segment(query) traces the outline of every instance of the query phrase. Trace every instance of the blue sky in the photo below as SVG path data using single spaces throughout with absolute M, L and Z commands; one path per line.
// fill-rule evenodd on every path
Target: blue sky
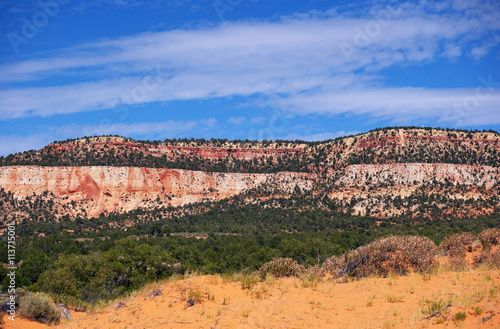
M 390 125 L 405 125 L 500 130 L 500 3 L 496 1 L 361 1 L 354 4 L 350 1 L 296 0 L 201 0 L 145 1 L 111 0 L 78 2 L 73 0 L 0 1 L 0 155 L 40 148 L 53 141 L 90 135 L 115 134 L 140 139 L 161 139 L 182 137 L 244 139 L 289 139 L 322 140 Z

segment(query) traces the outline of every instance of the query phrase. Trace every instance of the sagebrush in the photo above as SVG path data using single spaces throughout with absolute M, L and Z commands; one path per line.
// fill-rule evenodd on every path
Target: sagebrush
M 346 275 L 359 278 L 374 275 L 386 276 L 390 273 L 401 275 L 407 274 L 412 271 L 419 272 L 424 272 L 434 265 L 437 248 L 433 241 L 426 237 L 410 236 L 391 236 L 391 237 L 379 239 L 365 246 L 360 247 L 339 257 L 334 256 L 326 260 L 323 265 L 324 270 L 338 277 Z
M 280 277 L 299 276 L 305 272 L 305 266 L 299 265 L 297 261 L 291 258 L 274 258 L 274 259 L 262 265 L 259 271 L 260 278 L 265 278 L 269 274 L 275 277 Z
M 444 254 L 453 257 L 465 257 L 466 252 L 470 250 L 472 245 L 476 240 L 476 236 L 470 233 L 466 232 L 452 235 L 448 237 L 440 244 L 439 249 Z
M 61 314 L 59 309 L 54 306 L 54 302 L 52 298 L 46 294 L 42 293 L 28 293 L 24 295 L 20 301 L 19 308 L 19 315 L 28 319 L 47 324 L 57 324 L 60 322 Z
M 498 245 L 500 242 L 500 229 L 498 228 L 490 228 L 492 229 L 487 229 L 482 232 L 478 235 L 478 238 L 482 245 L 485 247 L 492 245 Z

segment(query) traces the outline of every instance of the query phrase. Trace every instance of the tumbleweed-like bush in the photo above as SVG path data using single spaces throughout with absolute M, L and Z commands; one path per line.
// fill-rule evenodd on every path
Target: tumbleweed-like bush
M 280 277 L 299 276 L 305 272 L 305 266 L 299 265 L 297 261 L 291 258 L 274 258 L 274 259 L 262 265 L 259 271 L 260 278 L 265 278 L 269 274 L 275 277 Z
M 401 275 L 407 274 L 412 271 L 419 272 L 423 272 L 434 266 L 437 248 L 433 241 L 426 237 L 410 236 L 391 236 L 391 237 L 379 239 L 365 246 L 360 247 L 339 257 L 334 256 L 326 260 L 323 265 L 324 269 L 335 276 L 340 277 L 346 275 L 358 278 L 375 275 L 386 276 L 390 273 Z
M 474 263 L 477 265 L 481 265 L 485 266 L 489 269 L 496 269 L 494 270 L 500 269 L 500 250 L 492 251 L 492 250 L 488 248 L 484 250 L 483 250 L 479 256 L 474 259 Z
M 485 247 L 493 245 L 498 245 L 500 242 L 500 229 L 498 228 L 490 228 L 492 229 L 487 229 L 482 232 L 478 234 L 478 238 L 482 245 Z
M 439 250 L 445 255 L 452 257 L 465 257 L 466 253 L 471 247 L 474 242 L 478 238 L 474 235 L 470 233 L 466 232 L 452 235 L 446 238 L 439 246 Z

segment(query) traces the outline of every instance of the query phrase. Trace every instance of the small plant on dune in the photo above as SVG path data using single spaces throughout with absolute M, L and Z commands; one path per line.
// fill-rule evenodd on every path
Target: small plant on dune
M 427 317 L 432 317 L 437 315 L 446 309 L 450 306 L 450 303 L 442 300 L 438 300 L 440 301 L 429 301 L 429 302 L 426 307 L 423 308 L 422 311 L 423 314 L 429 316 Z
M 19 315 L 28 319 L 47 324 L 57 324 L 60 322 L 61 314 L 60 310 L 55 307 L 53 299 L 49 296 L 43 293 L 28 293 L 20 300 L 19 307 Z
M 254 275 L 243 275 L 240 279 L 242 289 L 251 289 L 253 285 L 257 284 L 260 280 L 260 279 L 258 276 Z
M 215 299 L 214 293 L 213 295 L 208 288 L 205 288 L 205 292 L 207 300 L 212 301 Z
M 314 309 L 321 309 L 323 308 L 323 304 L 322 306 L 321 302 L 317 302 L 313 300 L 308 303 L 311 305 L 311 309 L 313 310 Z
M 485 296 L 486 292 L 483 290 L 478 290 L 471 295 L 471 299 L 475 300 L 476 302 L 480 302 Z
M 483 312 L 482 308 L 479 306 L 474 306 L 476 307 L 472 307 L 472 308 L 474 312 L 474 314 L 479 315 L 481 315 Z
M 314 276 L 312 277 L 303 277 L 302 280 L 302 286 L 305 288 L 310 288 L 308 287 L 315 288 L 316 288 L 318 284 L 318 278 Z
M 196 303 L 200 303 L 203 302 L 204 299 L 203 292 L 202 292 L 198 290 L 190 290 L 188 293 L 188 299 L 194 300 Z
M 298 277 L 305 272 L 304 266 L 298 264 L 296 260 L 289 258 L 275 258 L 268 263 L 263 264 L 259 271 L 260 276 L 262 279 L 266 278 L 267 274 L 269 274 L 275 277 L 287 277 L 294 276 Z
M 253 292 L 253 296 L 254 294 L 255 298 L 260 299 L 264 298 L 268 292 L 268 290 L 266 286 L 262 286 L 254 291 Z
M 491 301 L 495 300 L 499 292 L 499 287 L 493 287 L 488 290 L 488 300 Z
M 375 295 L 373 294 L 374 295 L 370 295 L 367 300 L 366 306 L 371 307 L 373 306 L 373 300 L 375 299 Z
M 403 295 L 396 296 L 394 295 L 386 295 L 386 300 L 391 303 L 397 303 L 403 301 L 404 297 Z
M 459 312 L 454 315 L 453 320 L 456 322 L 460 321 L 464 321 L 466 319 L 467 315 L 465 312 Z

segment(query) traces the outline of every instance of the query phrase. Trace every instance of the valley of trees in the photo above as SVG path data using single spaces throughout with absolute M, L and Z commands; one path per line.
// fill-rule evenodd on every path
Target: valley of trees
M 203 215 L 191 215 L 156 221 L 140 221 L 141 211 L 120 215 L 114 215 L 85 220 L 62 220 L 58 222 L 23 223 L 16 226 L 17 240 L 17 257 L 20 262 L 16 284 L 34 291 L 43 291 L 53 295 L 58 300 L 93 303 L 98 300 L 117 297 L 140 287 L 146 283 L 188 271 L 213 274 L 218 273 L 252 272 L 275 257 L 290 257 L 305 265 L 313 265 L 321 263 L 332 255 L 338 255 L 385 236 L 396 235 L 424 235 L 439 243 L 447 236 L 461 232 L 478 233 L 488 228 L 500 227 L 500 214 L 444 221 L 393 219 L 389 222 L 381 222 L 374 218 L 349 216 L 328 211 L 314 210 L 298 213 L 294 210 L 278 209 L 255 209 L 251 207 L 230 209 Z M 0 261 L 6 262 L 7 251 L 5 242 L 0 249 Z M 8 284 L 4 268 L 0 274 L 5 289 Z M 136 225 L 126 225 L 135 219 Z

